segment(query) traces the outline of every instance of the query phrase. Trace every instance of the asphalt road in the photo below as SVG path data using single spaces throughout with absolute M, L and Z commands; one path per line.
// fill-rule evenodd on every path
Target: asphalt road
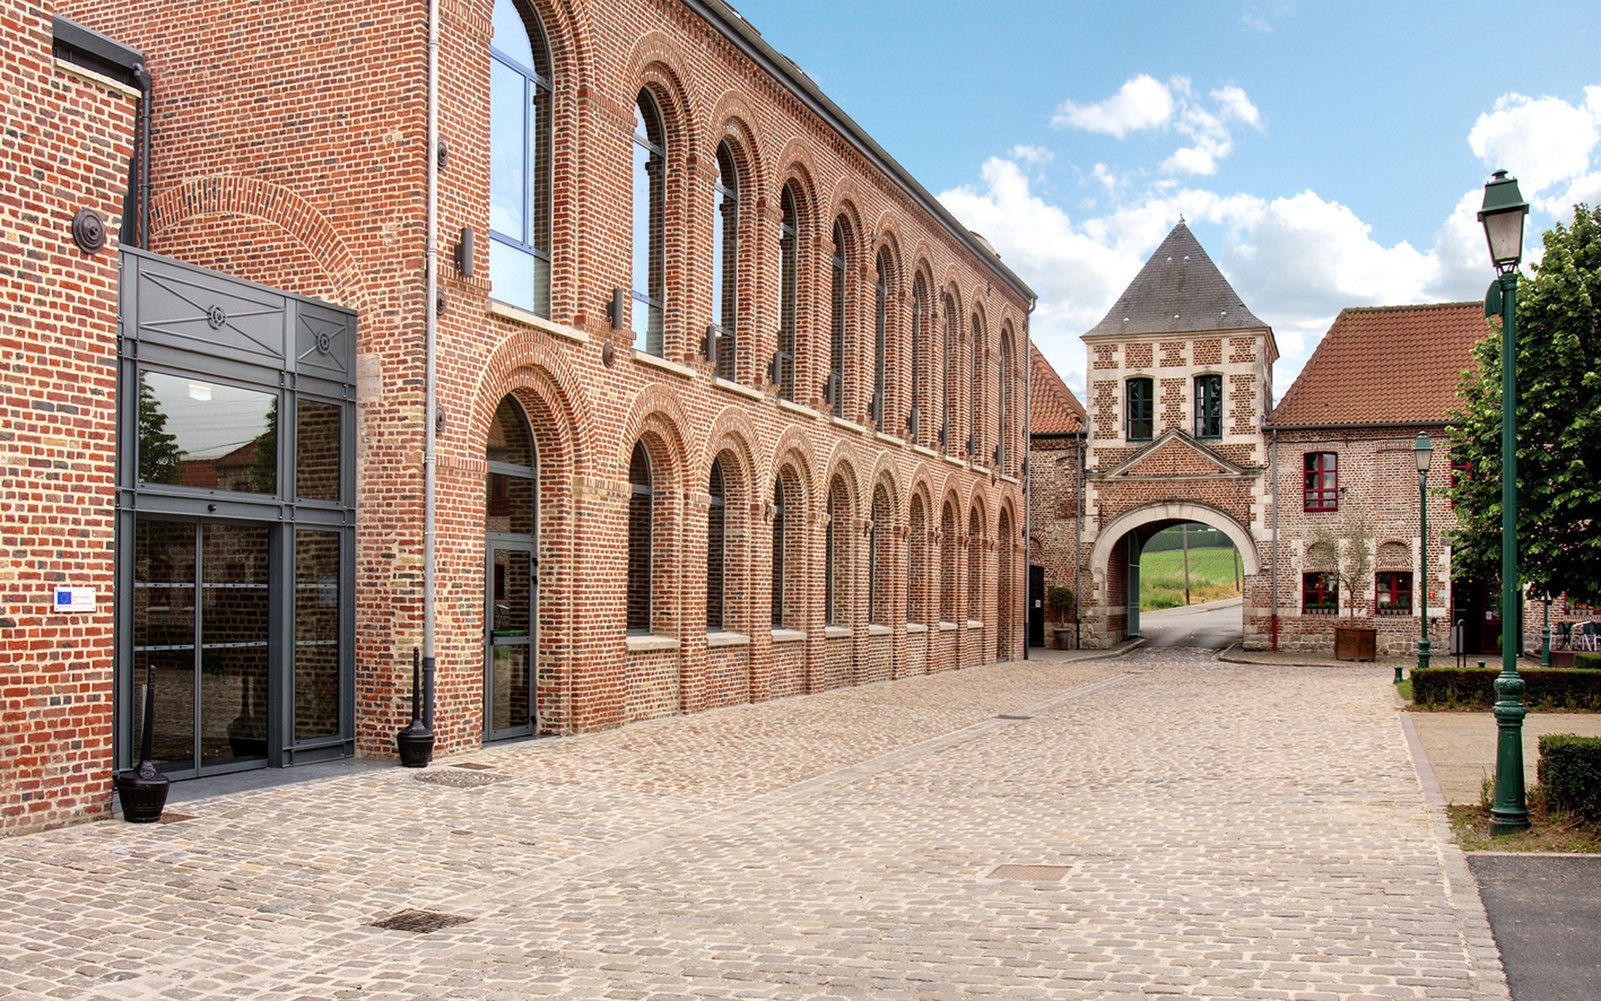
M 1185 647 L 1209 649 L 1222 649 L 1242 638 L 1242 598 L 1233 598 L 1204 604 L 1140 613 L 1141 635 L 1146 638 L 1148 648 L 1166 648 Z
M 1596 929 L 1601 926 L 1601 856 L 1523 856 L 1475 853 L 1468 856 L 1469 866 L 1480 885 L 1481 897 L 1501 953 L 1513 1001 L 1573 1001 L 1601 997 L 1601 961 L 1596 942 Z

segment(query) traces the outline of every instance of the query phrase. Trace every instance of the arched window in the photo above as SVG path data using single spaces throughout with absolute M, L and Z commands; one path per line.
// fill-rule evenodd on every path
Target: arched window
M 507 395 L 498 405 L 486 444 L 486 454 L 488 469 L 486 487 L 486 531 L 490 533 L 522 535 L 534 535 L 537 506 L 535 499 L 538 473 L 534 441 L 527 421 L 513 397 Z
M 927 532 L 926 517 L 921 496 L 914 495 L 911 501 L 908 521 L 907 564 L 907 622 L 926 622 L 926 613 L 923 602 L 924 579 L 927 554 Z
M 968 535 L 967 616 L 970 621 L 977 621 L 983 619 L 982 562 L 982 541 L 983 523 L 980 510 L 975 506 L 970 515 Z
M 717 148 L 718 178 L 714 185 L 717 203 L 713 215 L 713 290 L 716 324 L 719 329 L 713 347 L 715 370 L 718 376 L 728 380 L 734 380 L 737 339 L 739 232 L 739 179 L 734 159 L 728 144 L 724 141 Z
M 629 632 L 650 633 L 651 623 L 652 527 L 654 502 L 651 463 L 644 445 L 641 441 L 634 446 L 630 466 L 631 491 L 629 505 L 628 541 L 627 628 Z
M 875 288 L 874 386 L 868 417 L 882 430 L 886 389 L 888 289 L 890 263 L 887 250 L 880 252 L 877 261 Z
M 782 474 L 775 478 L 773 492 L 772 547 L 772 565 L 771 584 L 772 624 L 776 629 L 784 626 L 784 557 L 786 541 L 785 504 L 785 492 Z
M 985 349 L 982 322 L 979 314 L 974 314 L 971 323 L 971 354 L 970 395 L 970 432 L 968 442 L 968 453 L 971 458 L 980 459 L 983 452 L 983 435 L 985 424 L 985 390 L 984 369 Z
M 907 439 L 914 443 L 921 441 L 920 435 L 923 409 L 924 356 L 923 341 L 928 315 L 928 289 L 922 273 L 918 273 L 914 279 L 911 324 L 911 337 L 910 408 L 907 420 Z
M 824 588 L 825 625 L 840 625 L 844 618 L 844 602 L 839 577 L 844 568 L 843 544 L 848 536 L 848 526 L 841 523 L 847 511 L 841 482 L 836 478 L 830 487 L 826 503 L 827 522 L 825 532 Z
M 884 583 L 890 568 L 889 548 L 893 518 L 888 490 L 882 483 L 875 486 L 872 503 L 868 550 L 869 621 L 876 624 L 889 623 L 893 595 Z
M 831 268 L 831 314 L 830 367 L 825 388 L 825 400 L 831 412 L 837 416 L 843 414 L 843 378 L 845 343 L 845 324 L 847 259 L 846 232 L 843 219 L 838 219 L 833 226 L 833 252 Z
M 798 235 L 799 219 L 794 196 L 791 187 L 786 185 L 781 194 L 781 213 L 779 248 L 779 316 L 778 345 L 774 377 L 780 397 L 793 401 L 795 394 L 795 364 L 797 307 Z
M 1126 436 L 1128 441 L 1149 441 L 1153 438 L 1154 418 L 1154 403 L 1153 380 L 1147 376 L 1128 379 L 1126 386 L 1126 408 L 1125 412 Z
M 945 622 L 955 622 L 957 615 L 957 593 L 955 588 L 957 556 L 955 511 L 951 502 L 947 501 L 943 508 L 941 519 L 941 551 L 940 555 L 941 573 L 940 619 Z
M 1007 325 L 1003 330 L 1000 348 L 997 403 L 997 447 L 998 467 L 1003 474 L 1010 471 L 1011 452 L 1009 438 L 1010 427 L 1009 422 L 1014 396 L 1012 330 Z
M 493 10 L 490 92 L 490 211 L 489 274 L 493 298 L 547 317 L 550 309 L 551 157 L 551 94 L 549 57 L 539 19 L 513 0 L 496 0 Z
M 707 522 L 707 560 L 706 593 L 707 631 L 721 631 L 724 626 L 724 580 L 726 517 L 726 496 L 722 466 L 719 457 L 711 466 L 707 491 L 709 498 Z
M 958 411 L 958 383 L 955 368 L 957 363 L 958 317 L 954 299 L 948 292 L 943 299 L 942 307 L 945 315 L 945 327 L 942 366 L 943 394 L 943 411 L 939 434 L 939 439 L 942 452 L 949 454 L 951 450 L 952 426 Z
M 634 154 L 632 211 L 633 221 L 633 325 L 636 349 L 658 356 L 664 354 L 663 333 L 665 290 L 664 230 L 665 221 L 666 136 L 658 103 L 648 90 L 641 90 L 636 103 L 636 127 L 633 143 Z

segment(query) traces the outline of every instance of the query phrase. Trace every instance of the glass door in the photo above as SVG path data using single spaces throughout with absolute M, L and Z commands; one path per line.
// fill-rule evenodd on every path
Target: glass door
M 486 543 L 486 600 L 485 621 L 486 643 L 486 740 L 534 734 L 537 710 L 534 664 L 535 647 L 536 567 L 532 542 L 518 543 L 491 540 Z
M 155 685 L 151 756 L 157 767 L 173 778 L 265 765 L 268 757 L 270 594 L 271 526 L 138 519 L 134 551 L 132 732 L 137 756 L 147 687 Z

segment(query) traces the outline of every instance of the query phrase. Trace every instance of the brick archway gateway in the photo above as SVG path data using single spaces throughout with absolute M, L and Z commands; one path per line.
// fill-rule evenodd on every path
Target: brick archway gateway
M 1139 582 L 1137 563 L 1140 548 L 1156 532 L 1179 523 L 1196 523 L 1222 531 L 1240 554 L 1243 575 L 1247 580 L 1263 572 L 1262 560 L 1251 533 L 1231 514 L 1199 502 L 1172 500 L 1144 505 L 1119 515 L 1097 532 L 1088 560 L 1095 593 L 1087 611 L 1091 633 L 1107 644 L 1140 633 L 1138 604 Z M 1242 623 L 1249 610 L 1242 609 Z

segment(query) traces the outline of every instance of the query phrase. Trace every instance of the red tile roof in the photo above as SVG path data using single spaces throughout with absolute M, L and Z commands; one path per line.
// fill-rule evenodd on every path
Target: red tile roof
M 1445 423 L 1448 412 L 1463 405 L 1457 391 L 1464 372 L 1473 365 L 1471 348 L 1489 333 L 1480 302 L 1350 308 L 1341 312 L 1297 378 L 1266 420 L 1269 427 L 1405 423 Z
M 1031 434 L 1072 433 L 1082 430 L 1085 409 L 1032 341 L 1030 347 L 1031 377 Z

